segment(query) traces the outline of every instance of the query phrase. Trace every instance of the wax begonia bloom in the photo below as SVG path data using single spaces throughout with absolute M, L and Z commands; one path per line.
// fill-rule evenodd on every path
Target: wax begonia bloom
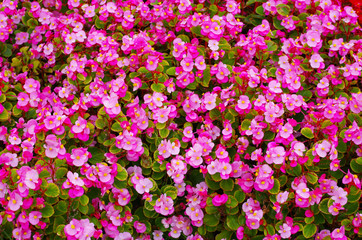
M 323 142 L 317 145 L 316 150 L 316 151 L 318 155 L 318 156 L 322 157 L 326 157 L 327 153 L 330 151 L 331 145 L 327 140 L 323 140 Z
M 212 202 L 214 206 L 220 206 L 226 203 L 228 199 L 228 195 L 226 194 L 218 195 L 217 193 L 217 195 L 213 197 Z
M 324 59 L 318 54 L 313 54 L 310 59 L 309 61 L 312 68 L 318 68 L 316 69 L 323 68 L 325 67 L 323 66 L 325 66 L 323 62 L 324 62 Z
M 140 179 L 138 183 L 135 186 L 136 191 L 140 194 L 142 194 L 146 192 L 147 194 L 149 191 L 153 186 L 153 183 L 147 178 L 143 178 L 145 179 Z

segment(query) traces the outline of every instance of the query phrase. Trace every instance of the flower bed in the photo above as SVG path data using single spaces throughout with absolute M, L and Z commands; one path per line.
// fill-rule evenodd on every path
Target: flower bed
M 362 47 L 362 30 L 358 22 L 361 5 L 354 0 L 349 3 L 332 0 L 227 0 L 113 1 L 55 0 L 33 1 L 4 0 L 0 8 L 0 239 L 189 239 L 249 239 L 253 240 L 304 239 L 356 239 L 362 237 L 362 215 L 360 211 L 362 160 L 362 95 L 361 91 Z

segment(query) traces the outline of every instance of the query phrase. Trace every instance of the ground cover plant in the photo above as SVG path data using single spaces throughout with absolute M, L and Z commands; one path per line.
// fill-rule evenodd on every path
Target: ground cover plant
M 362 237 L 362 214 L 360 210 L 362 159 L 362 99 L 361 86 L 362 52 L 361 5 L 359 1 L 319 0 L 172 0 L 158 1 L 53 0 L 33 1 L 3 0 L 0 8 L 0 239 L 118 239 L 186 239 L 190 240 L 223 239 L 277 240 L 284 239 L 357 239 Z

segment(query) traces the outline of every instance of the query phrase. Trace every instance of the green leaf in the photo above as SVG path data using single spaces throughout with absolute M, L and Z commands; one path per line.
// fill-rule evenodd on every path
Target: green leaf
M 67 212 L 68 208 L 68 203 L 64 201 L 60 201 L 56 204 L 55 209 L 57 214 L 53 214 L 56 215 L 61 215 Z
M 228 195 L 228 200 L 225 205 L 226 207 L 231 208 L 235 208 L 238 204 L 239 203 L 234 196 L 230 195 Z
M 318 177 L 316 173 L 312 172 L 308 172 L 306 176 L 307 181 L 312 184 L 313 184 L 317 183 L 318 179 Z
M 220 187 L 225 191 L 232 191 L 234 187 L 234 181 L 230 178 L 226 180 L 222 180 L 220 184 Z
M 236 231 L 239 227 L 240 226 L 238 222 L 238 219 L 236 215 L 228 215 L 226 221 L 228 227 L 232 230 Z
M 176 199 L 177 197 L 177 192 L 178 192 L 176 187 L 168 185 L 166 185 L 162 190 L 163 193 L 167 193 L 165 194 L 173 199 Z
M 125 168 L 124 169 L 121 165 L 117 164 L 118 168 L 117 169 L 117 173 L 116 178 L 121 181 L 126 181 L 128 177 L 128 174 Z
M 218 11 L 218 7 L 217 6 L 213 4 L 213 5 L 210 6 L 209 9 L 212 13 L 216 14 Z
M 277 5 L 277 11 L 280 15 L 285 16 L 289 15 L 290 11 L 290 7 L 288 5 L 284 4 L 281 4 Z
M 210 226 L 217 226 L 219 224 L 219 220 L 220 216 L 217 214 L 213 214 L 211 215 L 207 214 L 205 215 L 203 220 L 205 225 Z
M 21 111 L 18 107 L 17 109 L 17 105 L 14 105 L 12 110 L 13 114 L 15 117 L 19 117 L 21 115 L 22 111 L 22 109 Z
M 266 43 L 268 47 L 267 50 L 270 51 L 276 51 L 278 48 L 277 44 L 273 41 L 267 40 L 265 40 L 265 44 Z
M 1 114 L 0 112 L 0 121 L 7 121 L 10 117 L 10 115 L 6 109 L 5 108 Z
M 161 138 L 166 139 L 170 132 L 167 128 L 162 128 L 164 129 L 160 129 L 159 132 Z
M 12 54 L 12 47 L 13 49 L 12 45 L 8 44 L 5 44 L 5 47 L 2 53 L 3 56 L 7 58 L 9 58 Z
M 326 214 L 330 214 L 328 210 L 329 205 L 328 207 L 328 205 L 329 199 L 323 199 L 319 204 L 319 209 L 322 213 Z
M 68 171 L 69 170 L 63 167 L 62 167 L 58 169 L 57 170 L 55 175 L 57 179 L 61 179 Z
M 151 86 L 151 88 L 153 91 L 162 93 L 163 92 L 165 88 L 164 84 L 160 83 L 153 83 Z
M 96 127 L 99 129 L 103 129 L 107 124 L 105 120 L 106 119 L 100 118 L 98 118 L 95 122 Z
M 88 205 L 89 201 L 89 197 L 87 195 L 83 194 L 79 199 L 80 204 L 84 206 Z
M 362 171 L 362 165 L 358 164 L 356 160 L 357 159 L 352 159 L 350 163 L 351 169 L 356 173 L 361 173 Z
M 231 50 L 231 46 L 228 41 L 224 38 L 221 38 L 219 42 L 219 45 L 220 49 L 227 51 Z
M 140 67 L 137 71 L 137 73 L 145 73 L 143 74 L 150 72 L 144 67 Z
M 117 132 L 121 132 L 123 130 L 119 122 L 116 122 L 112 124 L 111 129 L 113 131 Z
M 203 72 L 203 80 L 200 84 L 205 87 L 208 87 L 211 79 L 210 68 L 208 65 L 205 70 Z
M 280 183 L 278 179 L 274 179 L 274 184 L 273 188 L 268 191 L 269 193 L 274 194 L 278 194 L 280 190 Z
M 212 180 L 210 175 L 207 175 L 206 179 L 205 177 L 205 182 L 210 189 L 212 190 L 216 190 L 220 189 L 220 185 L 219 182 L 216 182 Z
M 247 6 L 248 6 L 257 2 L 263 2 L 263 0 L 248 0 L 246 4 L 244 5 Z
M 281 20 L 278 20 L 275 16 L 273 19 L 273 23 L 274 27 L 278 30 L 283 30 L 284 28 L 281 24 Z
M 246 197 L 245 193 L 243 192 L 245 191 L 241 191 L 239 190 L 235 192 L 234 195 L 235 199 L 240 203 L 244 202 L 244 201 Z
M 302 135 L 310 139 L 314 138 L 314 135 L 311 129 L 307 127 L 303 128 L 301 131 Z
M 258 15 L 265 16 L 264 9 L 262 6 L 258 6 L 255 11 Z
M 340 137 L 338 140 L 338 146 L 336 148 L 337 151 L 342 153 L 346 153 L 347 149 L 347 145 Z
M 89 162 L 93 164 L 99 163 L 102 162 L 105 157 L 104 155 L 105 153 L 104 151 L 98 148 L 94 147 L 89 147 L 88 150 L 92 155 L 92 158 L 89 159 Z
M 65 238 L 65 234 L 64 230 L 65 226 L 66 225 L 62 224 L 58 226 L 56 226 L 56 231 L 54 231 L 58 234 L 57 235 Z
M 215 120 L 221 116 L 221 112 L 216 108 L 212 109 L 209 113 L 209 117 L 210 115 L 211 120 Z
M 219 240 L 224 239 L 230 240 L 232 236 L 233 232 L 231 231 L 227 231 L 225 230 L 220 233 L 216 235 L 215 240 Z
M 172 68 L 168 68 L 166 71 L 167 76 L 168 75 L 175 76 L 176 70 L 175 72 L 175 67 L 170 67 Z
M 52 216 L 54 213 L 54 208 L 52 207 L 53 206 L 47 203 L 43 204 L 45 205 L 44 208 L 43 208 L 39 211 L 42 213 L 42 217 L 44 218 L 48 218 Z
M 273 235 L 275 234 L 275 229 L 273 225 L 268 224 L 266 227 L 266 232 L 267 234 L 264 234 L 267 235 L 268 234 Z
M 84 205 L 79 204 L 81 205 L 78 205 L 78 210 L 82 213 L 86 215 L 87 214 L 88 214 L 89 207 L 87 206 L 89 205 L 82 206 Z
M 314 224 L 308 224 L 304 226 L 303 231 L 303 236 L 306 238 L 310 238 L 314 236 L 316 234 L 317 230 L 317 226 Z
M 349 215 L 353 214 L 358 211 L 359 207 L 359 202 L 353 202 L 349 203 L 346 203 L 348 204 L 344 205 L 345 211 L 346 209 L 346 214 Z
M 45 193 L 46 196 L 51 197 L 55 197 L 59 196 L 60 192 L 59 188 L 56 184 L 52 183 L 49 183 L 47 187 L 47 189 Z
M 99 29 L 103 29 L 105 27 L 106 23 L 102 21 L 97 17 L 95 21 L 95 26 Z
M 251 125 L 251 120 L 247 119 L 245 119 L 241 124 L 241 128 L 243 131 L 248 130 L 250 125 Z
M 355 202 L 360 200 L 361 198 L 362 191 L 358 189 L 355 194 L 354 193 L 353 195 L 351 190 L 350 192 L 347 196 L 348 200 L 348 202 Z

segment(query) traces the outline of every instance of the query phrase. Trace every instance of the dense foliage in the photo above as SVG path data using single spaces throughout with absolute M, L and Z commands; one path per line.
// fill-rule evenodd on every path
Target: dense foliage
M 30 2 L 25 0 L 4 0 L 0 6 L 0 237 L 4 239 L 189 239 L 251 239 L 255 240 L 306 239 L 356 239 L 362 237 L 362 216 L 360 212 L 362 160 L 362 95 L 361 91 L 362 47 L 362 30 L 358 23 L 358 16 L 351 4 L 337 0 L 173 0 L 163 1 L 47 0 Z M 358 12 L 362 12 L 360 4 L 353 0 Z

